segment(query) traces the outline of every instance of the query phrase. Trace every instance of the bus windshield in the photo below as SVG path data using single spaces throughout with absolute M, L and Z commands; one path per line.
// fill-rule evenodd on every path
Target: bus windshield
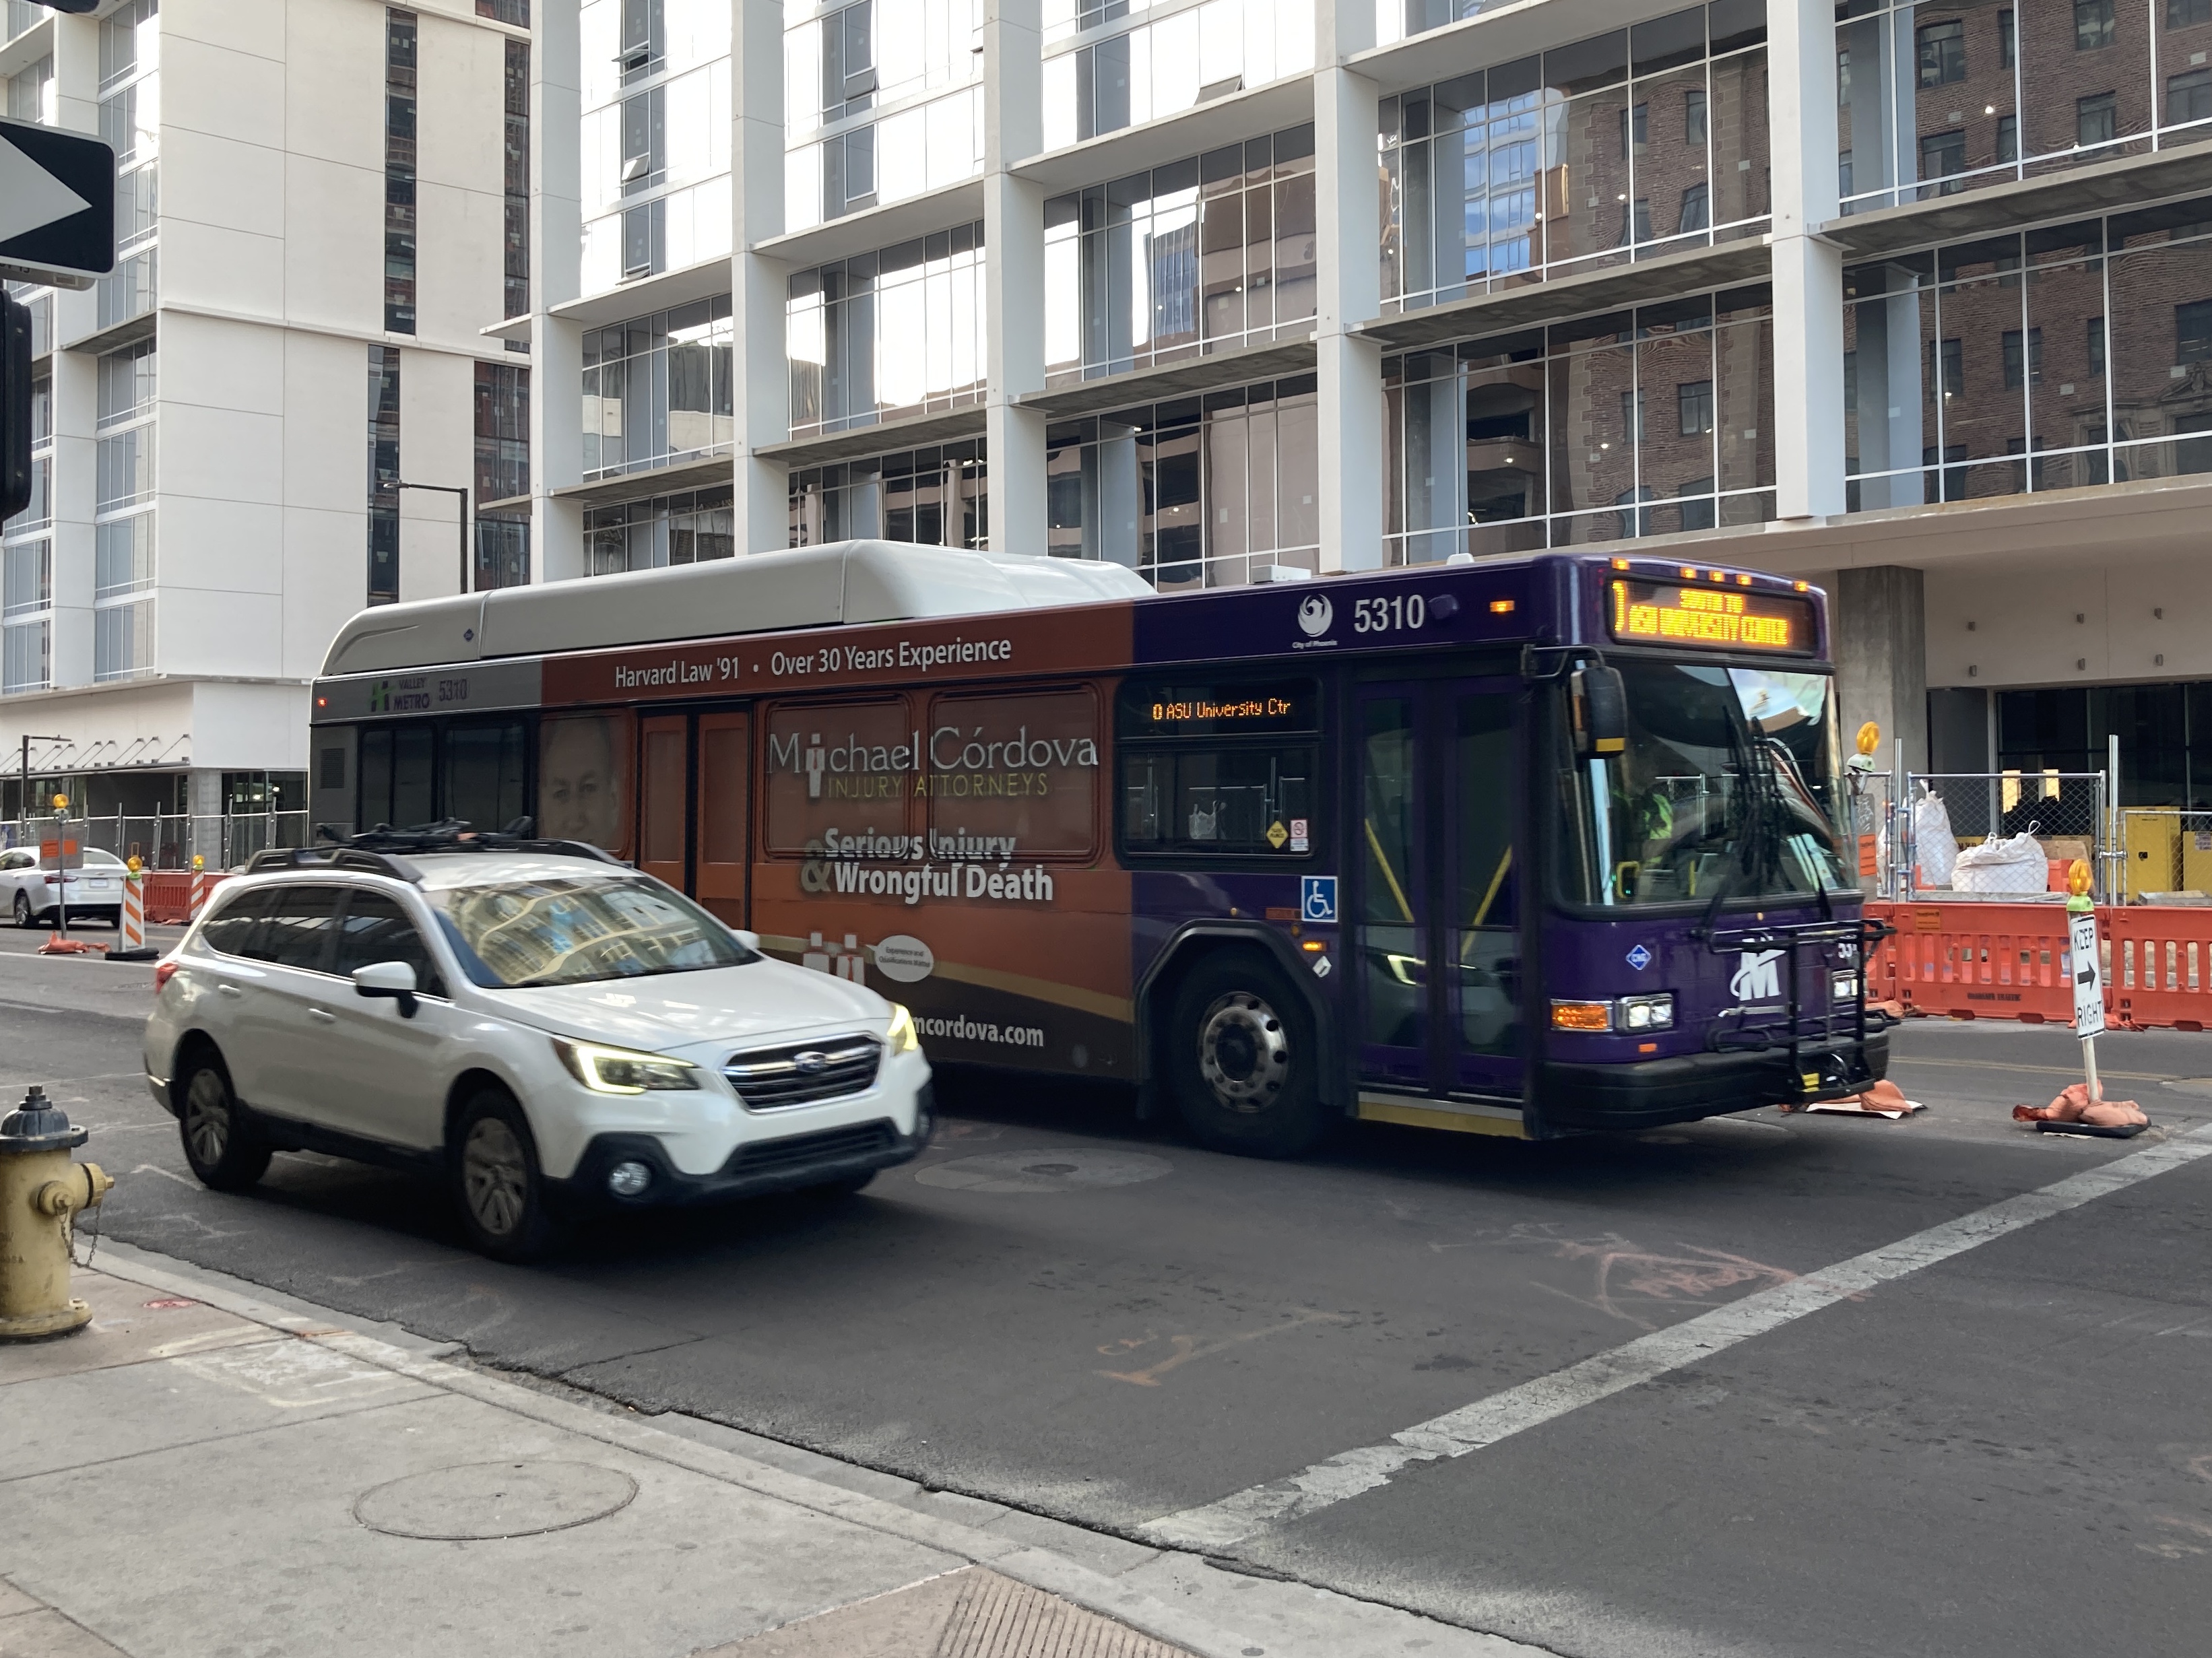
M 474 982 L 489 988 L 520 988 L 594 981 L 736 965 L 757 959 L 721 923 L 657 881 L 642 877 L 576 878 L 550 877 L 459 886 L 427 892 L 464 968 Z
M 1760 898 L 1853 889 L 1841 855 L 1844 817 L 1832 681 L 1827 674 L 1627 659 L 1616 662 L 1626 686 L 1628 735 L 1623 753 L 1576 761 L 1565 778 L 1574 843 L 1565 864 L 1568 897 L 1605 907 L 1710 901 L 1723 884 L 1729 897 Z

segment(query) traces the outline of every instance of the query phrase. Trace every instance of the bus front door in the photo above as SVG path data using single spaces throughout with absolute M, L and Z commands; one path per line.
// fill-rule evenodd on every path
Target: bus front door
M 1361 687 L 1356 708 L 1359 814 L 1352 849 L 1358 870 L 1352 915 L 1359 1001 L 1358 1073 L 1365 1115 L 1387 1114 L 1392 1102 L 1425 1098 L 1449 1110 L 1451 1103 L 1518 1100 L 1522 1089 L 1518 891 L 1512 844 L 1520 805 L 1514 720 L 1517 687 L 1498 681 L 1433 681 Z

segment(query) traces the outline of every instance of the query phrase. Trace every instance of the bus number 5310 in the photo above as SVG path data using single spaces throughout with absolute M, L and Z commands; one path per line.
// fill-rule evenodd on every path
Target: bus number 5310
M 1418 594 L 1358 599 L 1354 605 L 1353 631 L 1359 633 L 1380 633 L 1395 630 L 1418 630 L 1423 627 L 1427 615 L 1425 596 Z

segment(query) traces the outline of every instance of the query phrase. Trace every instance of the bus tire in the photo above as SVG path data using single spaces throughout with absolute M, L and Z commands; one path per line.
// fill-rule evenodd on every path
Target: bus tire
M 1321 1098 L 1318 1030 L 1304 1000 L 1282 972 L 1255 951 L 1231 950 L 1209 953 L 1182 977 L 1174 993 L 1164 1068 L 1178 1110 L 1195 1139 L 1211 1149 L 1250 1157 L 1294 1157 L 1315 1147 L 1331 1125 Z

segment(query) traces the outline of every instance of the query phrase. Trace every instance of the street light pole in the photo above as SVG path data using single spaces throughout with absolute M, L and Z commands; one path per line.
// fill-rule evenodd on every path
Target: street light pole
M 26 732 L 21 736 L 21 793 L 19 800 L 19 820 L 27 824 L 29 813 L 30 745 L 34 741 L 68 742 L 69 738 L 51 734 L 36 734 Z
M 465 594 L 472 591 L 469 549 L 469 531 L 471 511 L 471 491 L 469 486 L 446 486 L 400 481 L 394 487 L 398 490 L 414 489 L 454 494 L 459 499 L 459 575 L 461 593 Z

